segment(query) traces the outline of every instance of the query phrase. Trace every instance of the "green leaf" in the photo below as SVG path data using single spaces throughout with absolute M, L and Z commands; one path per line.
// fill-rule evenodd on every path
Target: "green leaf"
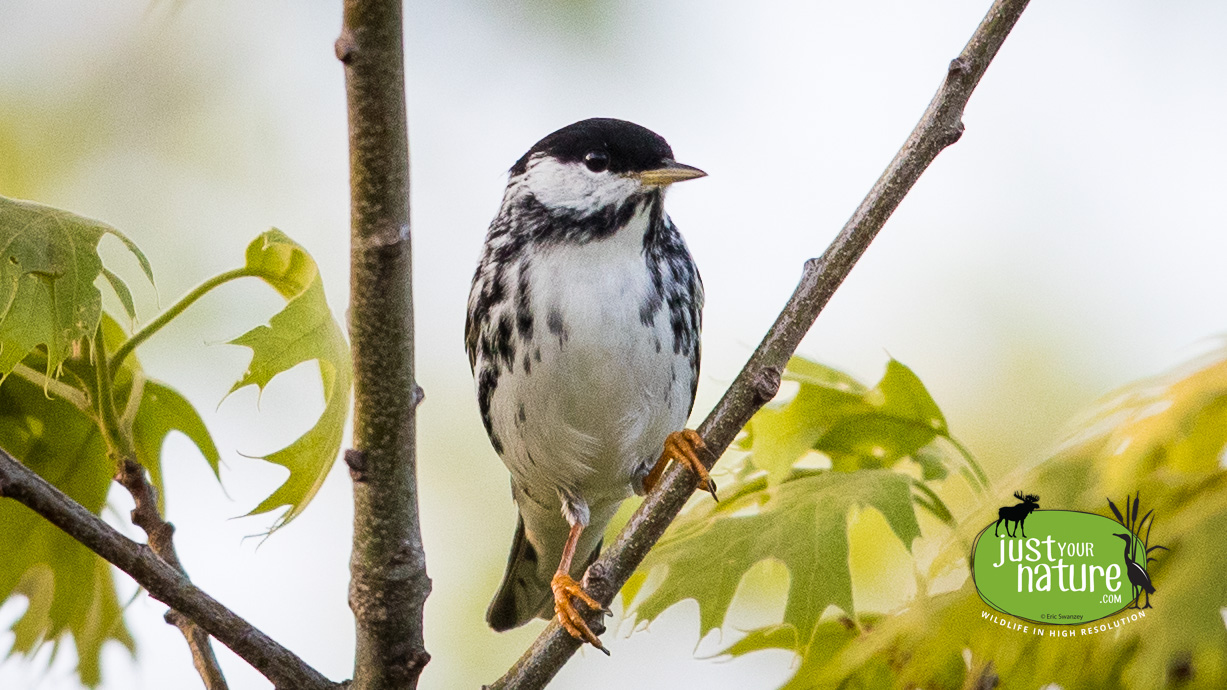
M 349 406 L 352 374 L 349 350 L 340 326 L 331 315 L 315 263 L 304 249 L 280 231 L 274 229 L 263 234 L 251 243 L 247 250 L 247 269 L 273 286 L 288 302 L 284 309 L 272 317 L 268 325 L 255 328 L 229 342 L 251 348 L 253 355 L 247 370 L 232 388 L 231 392 L 252 384 L 263 389 L 275 376 L 303 362 L 317 360 L 324 388 L 325 409 L 316 424 L 288 447 L 264 457 L 266 461 L 281 465 L 290 470 L 289 478 L 249 514 L 261 514 L 289 505 L 289 510 L 278 518 L 272 529 L 278 529 L 300 514 L 318 491 L 339 453 Z
M 30 602 L 25 614 L 13 627 L 16 639 L 11 653 L 31 656 L 45 643 L 56 643 L 65 634 L 71 635 L 77 649 L 81 681 L 91 686 L 99 683 L 99 653 L 106 640 L 118 640 L 132 651 L 134 643 L 124 624 L 110 565 L 37 515 L 14 501 L 0 501 L 0 594 L 0 602 L 17 593 L 26 595 Z M 12 374 L 0 383 L 0 447 L 96 514 L 101 512 L 115 472 L 92 414 L 45 390 L 43 383 Z M 163 499 L 161 443 L 171 431 L 182 431 L 196 444 L 216 473 L 218 460 L 217 449 L 197 413 L 182 396 L 162 383 L 146 380 L 136 357 L 130 355 L 114 374 L 118 406 L 126 409 L 135 384 L 141 394 L 140 405 L 131 412 L 138 461 L 149 470 L 161 503 Z M 71 358 L 62 365 L 62 384 L 75 385 L 95 379 L 92 367 L 86 358 Z M 101 324 L 104 339 L 111 350 L 127 337 L 111 317 L 103 314 Z M 33 353 L 23 362 L 34 371 L 44 371 L 47 359 L 40 353 Z
M 895 535 L 908 547 L 920 534 L 912 500 L 910 477 L 887 470 L 868 470 L 850 473 L 825 472 L 797 475 L 788 481 L 712 505 L 704 504 L 679 518 L 640 567 L 645 572 L 657 567 L 667 568 L 663 582 L 633 609 L 638 619 L 653 620 L 671 605 L 688 598 L 699 603 L 701 635 L 722 625 L 738 585 L 748 569 L 764 559 L 778 559 L 792 576 L 782 624 L 793 633 L 792 649 L 807 649 L 823 611 L 832 604 L 850 615 L 854 613 L 847 524 L 848 512 L 855 507 L 870 507 L 880 512 Z M 773 640 L 784 633 L 774 632 Z
M 931 477 L 945 474 L 944 462 L 940 471 L 933 466 L 940 457 L 929 448 L 922 457 L 916 457 L 939 436 L 948 436 L 948 430 L 944 416 L 921 382 L 909 368 L 894 360 L 890 360 L 885 374 L 876 387 L 863 395 L 867 410 L 861 413 L 846 415 L 830 427 L 815 443 L 815 448 L 835 458 L 834 468 L 844 470 L 859 468 L 890 467 L 904 457 L 913 457 Z
M 0 504 L 0 602 L 19 592 L 30 599 L 30 607 L 13 628 L 16 638 L 11 653 L 30 656 L 45 642 L 54 642 L 65 634 L 71 635 L 78 652 L 80 678 L 89 687 L 100 683 L 99 657 L 103 643 L 115 639 L 134 652 L 134 643 L 123 621 L 111 568 L 103 560 L 25 506 L 11 500 Z M 0 446 L 96 515 L 102 511 L 114 472 L 99 432 L 92 420 L 70 403 L 46 397 L 41 386 L 11 375 L 0 386 Z
M 848 374 L 801 356 L 792 356 L 782 376 L 782 380 L 793 381 L 806 385 L 810 385 L 842 391 L 859 397 L 864 395 L 868 390 L 864 385 Z
M 29 353 L 41 345 L 46 349 L 46 372 L 52 375 L 84 339 L 93 336 L 101 317 L 101 294 L 95 283 L 104 270 L 96 248 L 104 234 L 116 235 L 136 256 L 151 284 L 152 272 L 147 260 L 133 243 L 111 226 L 64 211 L 33 203 L 0 197 L 0 378 L 4 377 Z M 122 281 L 108 272 L 107 277 L 131 315 L 131 297 Z
M 151 480 L 157 491 L 160 511 L 165 511 L 165 496 L 161 458 L 164 441 L 171 432 L 178 431 L 187 436 L 198 448 L 220 483 L 220 455 L 198 412 L 181 394 L 165 385 L 152 381 L 144 382 L 139 413 L 133 421 L 133 438 L 138 460 L 149 472 Z M 130 356 L 124 361 L 132 362 L 136 357 Z
M 118 276 L 108 269 L 103 268 L 102 273 L 112 288 L 130 320 L 136 319 L 135 305 L 131 293 L 126 284 Z
M 943 414 L 923 384 L 910 368 L 893 359 L 888 362 L 886 373 L 870 395 L 882 401 L 877 406 L 879 413 L 895 419 L 909 421 L 928 428 L 937 434 L 944 435 L 948 434 L 948 427 Z
M 882 380 L 871 390 L 844 373 L 800 357 L 792 357 L 782 379 L 798 383 L 797 393 L 788 402 L 768 404 L 752 418 L 738 444 L 738 449 L 749 451 L 752 466 L 766 471 L 772 484 L 785 480 L 799 460 L 815 449 L 827 457 L 836 471 L 892 467 L 903 458 L 910 458 L 919 465 L 926 481 L 947 476 L 950 454 L 933 444 L 938 437 L 946 439 L 959 451 L 969 471 L 963 473 L 976 489 L 987 481 L 974 459 L 951 436 L 944 416 L 917 376 L 906 366 L 891 359 Z
M 799 357 L 793 357 L 782 378 L 800 383 L 799 388 L 792 400 L 782 405 L 771 404 L 761 409 L 746 426 L 748 434 L 742 441 L 742 447 L 751 451 L 751 462 L 755 468 L 766 470 L 772 483 L 777 483 L 788 476 L 794 463 L 810 450 L 824 433 L 843 419 L 872 409 L 864 399 L 865 389 L 860 383 L 837 371 Z
M 927 445 L 919 449 L 911 454 L 912 459 L 920 466 L 923 480 L 927 482 L 944 479 L 949 473 L 946 464 L 946 457 L 931 446 Z
M 773 625 L 749 631 L 744 637 L 720 652 L 715 656 L 728 656 L 735 657 L 744 655 L 752 652 L 773 649 L 795 650 L 796 644 L 796 631 L 792 626 L 784 625 Z M 832 623 L 839 624 L 832 620 L 819 623 L 819 630 Z
M 837 465 L 836 469 L 891 467 L 902 458 L 913 455 L 930 444 L 937 436 L 933 430 L 909 420 L 901 419 L 876 411 L 864 414 L 847 416 L 834 425 L 813 444 L 815 448 L 834 457 L 849 458 L 849 463 Z

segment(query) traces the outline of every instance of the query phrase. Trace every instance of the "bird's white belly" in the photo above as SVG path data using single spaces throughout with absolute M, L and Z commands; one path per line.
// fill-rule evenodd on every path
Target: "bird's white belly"
M 528 268 L 528 281 L 514 281 L 527 286 L 534 319 L 531 342 L 519 344 L 514 370 L 502 374 L 491 402 L 492 425 L 505 446 L 503 458 L 521 487 L 548 487 L 595 505 L 629 496 L 634 474 L 658 455 L 667 434 L 682 427 L 688 414 L 692 375 L 687 356 L 675 353 L 667 312 L 658 313 L 645 325 L 639 310 L 651 289 L 650 276 L 641 251 L 641 234 L 629 228 L 608 239 L 580 245 L 560 245 L 542 252 Z M 535 490 L 533 500 L 550 505 L 558 499 Z

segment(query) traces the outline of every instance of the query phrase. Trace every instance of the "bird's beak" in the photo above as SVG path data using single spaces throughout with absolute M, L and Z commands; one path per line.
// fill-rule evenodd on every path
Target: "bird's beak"
M 666 159 L 664 166 L 658 168 L 633 174 L 643 185 L 666 186 L 676 182 L 703 177 L 708 174 L 697 168 Z

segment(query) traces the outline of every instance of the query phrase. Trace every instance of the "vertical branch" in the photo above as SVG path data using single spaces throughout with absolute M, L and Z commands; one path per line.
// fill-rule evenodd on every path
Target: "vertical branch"
M 345 0 L 342 32 L 336 43 L 336 56 L 344 64 L 349 122 L 351 193 L 351 288 L 349 327 L 355 374 L 354 449 L 346 454 L 354 484 L 354 530 L 351 563 L 350 605 L 356 619 L 355 690 L 414 687 L 428 657 L 423 644 L 422 611 L 430 590 L 419 526 L 416 480 L 415 437 L 416 407 L 422 395 L 414 380 L 414 361 L 409 200 L 409 180 L 401 0 Z

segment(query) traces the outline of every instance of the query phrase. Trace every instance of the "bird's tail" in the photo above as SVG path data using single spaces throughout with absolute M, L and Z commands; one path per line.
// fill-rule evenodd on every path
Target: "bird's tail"
M 517 520 L 517 527 L 503 580 L 486 613 L 486 619 L 491 628 L 499 632 L 521 626 L 538 617 L 549 619 L 553 614 L 553 597 L 550 586 L 551 572 L 542 577 L 539 571 L 539 556 L 527 538 L 523 518 Z M 584 570 L 596 559 L 601 547 L 599 542 L 584 563 Z

